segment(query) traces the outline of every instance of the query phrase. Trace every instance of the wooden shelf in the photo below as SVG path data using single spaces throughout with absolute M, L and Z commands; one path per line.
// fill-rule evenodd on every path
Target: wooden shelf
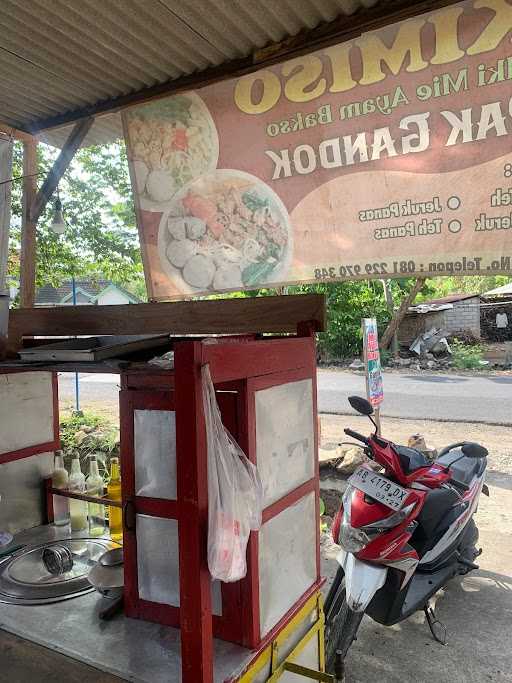
M 110 499 L 105 496 L 100 497 L 94 496 L 90 496 L 86 494 L 82 494 L 65 489 L 61 489 L 49 486 L 49 492 L 54 495 L 58 495 L 63 497 L 75 499 L 93 503 L 95 503 L 121 508 L 123 503 L 120 501 Z

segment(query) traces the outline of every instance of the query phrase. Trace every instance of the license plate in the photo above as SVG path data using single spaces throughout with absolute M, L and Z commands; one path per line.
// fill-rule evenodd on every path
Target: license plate
M 352 475 L 348 480 L 351 485 L 365 493 L 372 498 L 394 510 L 400 510 L 403 505 L 408 494 L 407 490 L 379 474 L 361 465 Z

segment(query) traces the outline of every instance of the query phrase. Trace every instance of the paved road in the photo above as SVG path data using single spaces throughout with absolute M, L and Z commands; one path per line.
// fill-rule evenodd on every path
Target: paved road
M 504 424 L 512 424 L 512 376 L 484 376 L 478 377 L 447 374 L 409 374 L 387 373 L 384 376 L 384 401 L 381 414 L 391 417 L 477 422 Z M 359 394 L 365 396 L 365 376 L 347 372 L 320 370 L 318 375 L 319 405 L 320 412 L 340 414 L 345 414 L 351 411 L 347 399 L 350 394 Z
M 386 373 L 384 379 L 385 400 L 383 406 L 383 416 L 502 424 L 512 424 L 512 376 L 483 376 L 479 377 L 433 374 L 404 374 Z M 352 412 L 346 398 L 352 394 L 366 395 L 364 377 L 354 373 L 326 370 L 320 370 L 318 376 L 319 398 L 319 411 L 325 413 L 346 414 Z M 119 375 L 80 375 L 80 390 L 83 403 L 117 403 Z M 60 376 L 60 397 L 70 403 L 74 398 L 74 375 Z

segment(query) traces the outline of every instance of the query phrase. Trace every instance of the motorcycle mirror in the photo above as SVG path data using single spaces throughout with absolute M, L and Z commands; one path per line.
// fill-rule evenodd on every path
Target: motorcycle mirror
M 363 415 L 369 416 L 373 415 L 374 411 L 372 405 L 365 399 L 361 397 L 357 396 L 349 396 L 348 399 L 349 403 L 354 410 Z
M 463 453 L 466 457 L 479 459 L 487 457 L 489 451 L 484 447 L 477 443 L 471 442 L 463 445 L 461 449 Z

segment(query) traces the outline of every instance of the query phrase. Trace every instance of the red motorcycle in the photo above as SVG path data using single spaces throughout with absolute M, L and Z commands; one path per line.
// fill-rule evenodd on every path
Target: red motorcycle
M 375 433 L 368 438 L 350 429 L 344 429 L 347 435 L 363 443 L 365 452 L 380 467 L 360 466 L 350 478 L 332 529 L 333 539 L 342 549 L 337 559 L 340 566 L 325 602 L 326 626 L 326 662 L 328 671 L 334 671 L 335 662 L 345 657 L 365 613 L 379 623 L 390 626 L 405 619 L 418 610 L 424 610 L 433 637 L 440 642 L 446 643 L 446 631 L 429 605 L 429 599 L 452 578 L 478 568 L 474 561 L 481 551 L 477 549 L 478 531 L 473 518 L 481 491 L 490 495 L 484 481 L 488 451 L 477 443 L 461 442 L 448 446 L 441 451 L 435 462 L 429 461 L 419 450 L 394 444 L 377 434 L 377 426 L 372 417 L 373 409 L 369 402 L 359 397 L 349 397 L 350 404 L 359 414 L 367 415 L 376 427 Z

